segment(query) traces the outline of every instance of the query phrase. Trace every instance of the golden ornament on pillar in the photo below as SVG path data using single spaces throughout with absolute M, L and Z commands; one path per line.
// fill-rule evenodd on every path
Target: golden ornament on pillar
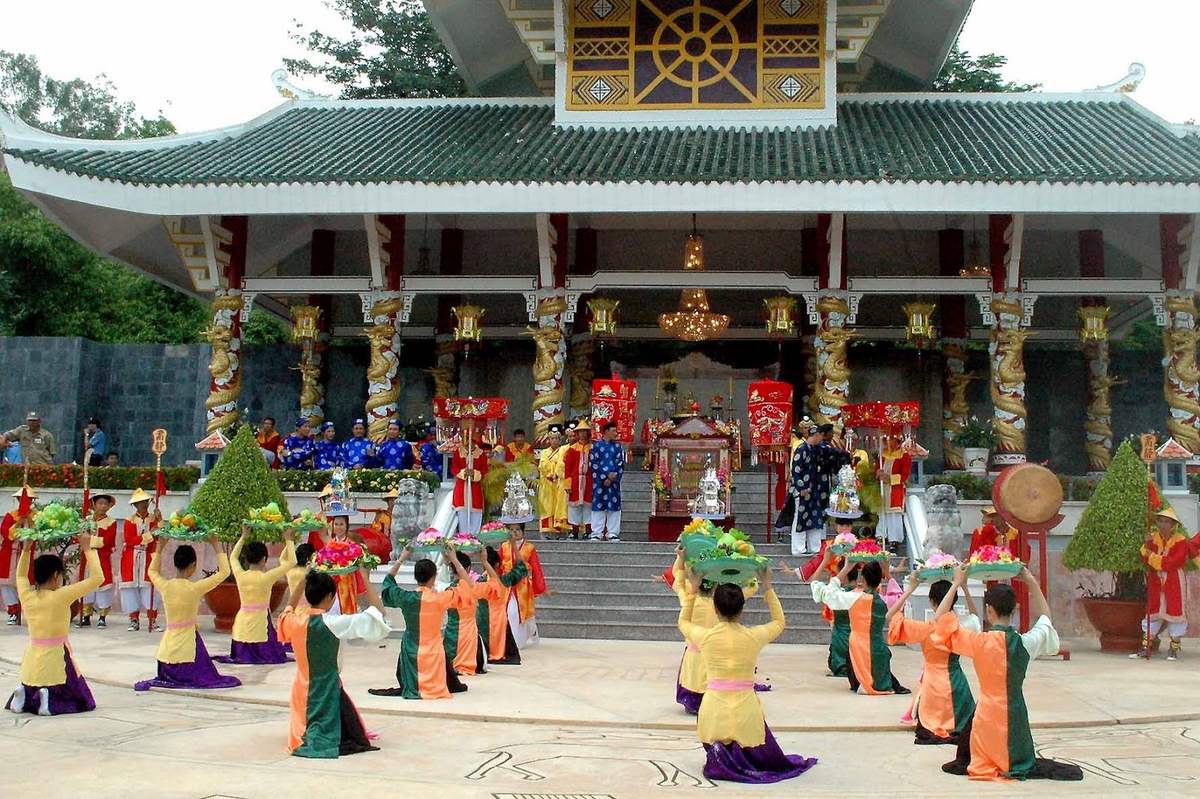
M 292 337 L 294 342 L 314 341 L 318 333 L 318 322 L 322 311 L 318 306 L 304 305 L 297 305 L 290 308 L 293 324 Z
M 704 242 L 703 236 L 694 231 L 685 238 L 683 270 L 688 271 L 703 271 L 705 267 Z
M 454 341 L 481 342 L 482 328 L 480 322 L 486 311 L 483 307 L 472 305 L 453 306 L 451 310 L 457 321 L 454 331 Z
M 933 314 L 936 307 L 934 303 L 924 302 L 915 302 L 902 305 L 902 310 L 906 316 L 906 340 L 919 348 L 923 348 L 936 340 L 937 332 L 933 325 Z
M 608 298 L 594 298 L 587 301 L 587 306 L 590 312 L 589 327 L 589 333 L 594 337 L 603 337 L 615 335 L 617 323 L 616 316 L 616 311 L 620 301 Z
M 1106 322 L 1111 308 L 1104 306 L 1086 306 L 1078 308 L 1078 314 L 1082 324 L 1080 331 L 1080 338 L 1081 342 L 1098 341 L 1105 341 L 1109 338 Z
M 766 330 L 768 335 L 781 338 L 795 334 L 795 323 L 794 316 L 797 302 L 793 297 L 784 295 L 764 299 L 764 304 L 767 310 Z

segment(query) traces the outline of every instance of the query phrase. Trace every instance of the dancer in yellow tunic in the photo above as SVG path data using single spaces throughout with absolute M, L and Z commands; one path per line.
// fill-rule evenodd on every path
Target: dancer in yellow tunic
M 200 635 L 197 623 L 199 605 L 202 599 L 230 575 L 229 559 L 221 550 L 218 539 L 214 536 L 208 540 L 218 561 L 218 571 L 203 579 L 192 581 L 198 565 L 195 549 L 190 544 L 181 544 L 174 550 L 173 561 L 178 576 L 173 579 L 164 578 L 160 569 L 161 544 L 153 550 L 148 572 L 151 582 L 162 598 L 167 620 L 165 630 L 157 651 L 158 668 L 156 679 L 135 682 L 135 690 L 144 691 L 152 687 L 179 689 L 205 689 L 238 687 L 242 683 L 238 678 L 220 674 L 216 669 Z
M 219 663 L 268 664 L 288 662 L 286 651 L 277 638 L 275 628 L 270 619 L 270 596 L 273 585 L 284 577 L 295 564 L 295 547 L 291 531 L 284 533 L 285 545 L 278 564 L 274 569 L 267 570 L 267 550 L 264 543 L 257 541 L 248 541 L 244 531 L 231 552 L 232 570 L 239 592 L 240 606 L 233 625 L 230 655 L 215 658 Z M 244 549 L 246 566 L 240 562 Z
M 64 565 L 59 555 L 44 554 L 37 557 L 33 565 L 35 585 L 31 587 L 28 577 L 33 544 L 23 541 L 16 577 L 19 598 L 29 630 L 29 642 L 21 659 L 20 683 L 5 706 L 13 712 L 43 715 L 57 715 L 95 710 L 95 703 L 87 683 L 76 669 L 67 640 L 72 604 L 98 588 L 105 580 L 98 554 L 92 547 L 92 537 L 82 533 L 78 538 L 79 549 L 85 554 L 87 571 L 85 580 L 63 587 Z
M 704 775 L 709 779 L 764 784 L 799 776 L 816 764 L 816 759 L 783 753 L 766 723 L 760 701 L 754 689 L 754 671 L 759 652 L 784 631 L 785 620 L 781 605 L 774 591 L 769 569 L 760 573 L 758 581 L 771 615 L 771 622 L 747 628 L 739 623 L 745 600 L 743 590 L 735 584 L 719 584 L 713 592 L 713 604 L 718 619 L 711 628 L 699 627 L 693 620 L 700 579 L 694 572 L 688 575 L 688 587 L 679 618 L 679 628 L 689 643 L 699 648 L 707 676 L 707 685 L 698 715 L 697 732 L 707 754 Z
M 566 448 L 562 446 L 562 426 L 553 424 L 549 430 L 546 447 L 541 450 L 538 459 L 538 467 L 539 475 L 537 497 L 540 516 L 539 529 L 543 535 L 559 536 L 565 533 L 569 528 L 567 516 L 567 494 L 564 480 L 566 475 L 565 458 Z

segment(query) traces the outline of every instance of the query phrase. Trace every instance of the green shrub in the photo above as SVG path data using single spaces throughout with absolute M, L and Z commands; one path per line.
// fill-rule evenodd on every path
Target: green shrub
M 348 486 L 352 492 L 386 493 L 396 487 L 401 479 L 414 478 L 425 482 L 431 492 L 435 492 L 440 484 L 438 477 L 431 472 L 420 470 L 357 469 L 349 471 Z M 331 472 L 327 470 L 310 471 L 298 470 L 278 470 L 273 473 L 281 490 L 291 492 L 320 492 L 330 481 Z
M 944 473 L 929 476 L 926 480 L 926 485 L 951 485 L 957 490 L 959 500 L 992 500 L 992 481 L 987 477 L 982 477 L 965 473 Z
M 263 457 L 249 425 L 241 425 L 191 503 L 192 510 L 207 520 L 211 528 L 223 541 L 230 542 L 239 538 L 242 523 L 251 509 L 275 502 L 284 514 L 288 515 L 287 504 L 274 475 Z
M 156 483 L 156 475 L 154 467 L 95 467 L 88 470 L 89 487 L 93 489 L 130 489 L 141 488 L 153 493 Z M 72 464 L 29 466 L 28 481 L 32 487 L 50 487 L 82 490 L 83 485 L 83 467 Z M 189 491 L 199 478 L 199 470 L 194 467 L 164 467 L 163 472 L 168 491 Z M 24 466 L 20 464 L 0 464 L 0 486 L 21 486 L 25 477 Z
M 975 416 L 971 416 L 954 437 L 954 442 L 958 447 L 973 448 L 984 448 L 991 449 L 994 444 L 994 434 L 991 421 L 982 422 Z
M 1149 521 L 1149 478 L 1146 467 L 1138 457 L 1130 442 L 1121 443 L 1110 465 L 1096 486 L 1064 553 L 1064 565 L 1071 570 L 1083 569 L 1112 573 L 1118 584 L 1113 594 L 1119 598 L 1133 598 L 1137 595 L 1143 569 L 1140 553 Z

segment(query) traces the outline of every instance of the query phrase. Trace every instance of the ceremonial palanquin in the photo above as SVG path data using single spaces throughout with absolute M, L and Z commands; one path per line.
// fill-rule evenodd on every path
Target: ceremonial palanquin
M 735 444 L 734 429 L 724 421 L 692 416 L 670 426 L 655 439 L 655 484 L 663 487 L 657 491 L 652 516 L 685 518 L 691 515 L 691 502 L 700 494 L 701 482 L 707 470 L 714 469 L 722 485 L 720 496 L 728 509 L 731 487 L 730 475 Z

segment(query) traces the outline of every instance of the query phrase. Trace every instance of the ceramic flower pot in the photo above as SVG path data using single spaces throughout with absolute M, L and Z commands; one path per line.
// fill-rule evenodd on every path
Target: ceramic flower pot
M 1129 653 L 1136 651 L 1141 644 L 1141 629 L 1140 624 L 1146 614 L 1146 606 L 1144 601 L 1112 599 L 1108 598 L 1086 597 L 1081 600 L 1089 621 L 1098 632 L 1102 652 Z
M 965 447 L 963 450 L 963 456 L 966 472 L 973 475 L 980 476 L 986 476 L 988 467 L 989 452 L 989 448 Z
M 240 605 L 240 599 L 236 584 L 233 580 L 226 580 L 206 595 L 206 601 L 214 616 L 214 629 L 218 632 L 230 632 Z M 284 598 L 288 585 L 284 580 L 273 584 L 270 599 L 270 607 L 273 612 L 277 611 Z

